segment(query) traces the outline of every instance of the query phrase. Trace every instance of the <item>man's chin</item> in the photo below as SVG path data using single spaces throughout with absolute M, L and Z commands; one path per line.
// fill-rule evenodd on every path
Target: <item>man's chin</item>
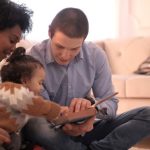
M 62 61 L 55 61 L 60 65 L 68 65 L 70 63 L 67 61 L 68 62 L 64 61 L 66 62 Z

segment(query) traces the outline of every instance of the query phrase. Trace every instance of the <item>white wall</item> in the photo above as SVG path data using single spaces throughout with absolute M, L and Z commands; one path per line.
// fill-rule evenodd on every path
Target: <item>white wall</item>
M 128 37 L 143 36 L 150 36 L 150 0 L 118 0 L 119 5 L 119 37 L 124 38 Z
M 76 7 L 82 9 L 86 14 L 89 20 L 90 30 L 87 40 L 98 40 L 106 38 L 114 38 L 118 36 L 118 0 L 41 0 L 12 0 L 19 3 L 24 3 L 30 8 L 34 11 L 33 20 L 33 29 L 31 33 L 27 35 L 26 39 L 38 40 L 42 40 L 46 38 L 48 38 L 48 26 L 51 22 L 51 21 L 56 14 L 57 12 L 66 7 Z
M 134 35 L 139 36 L 150 36 L 150 0 L 132 0 L 131 6 L 131 10 L 130 14 L 132 18 L 132 22 Z

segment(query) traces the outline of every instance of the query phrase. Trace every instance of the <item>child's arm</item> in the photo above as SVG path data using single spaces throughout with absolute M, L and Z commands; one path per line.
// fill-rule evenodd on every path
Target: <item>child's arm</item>
M 27 104 L 26 108 L 21 111 L 30 115 L 37 116 L 41 116 L 45 117 L 48 121 L 50 121 L 54 119 L 58 116 L 60 115 L 61 108 L 60 105 L 57 104 L 53 102 L 48 101 L 43 99 L 43 98 L 39 96 L 37 97 L 33 97 L 32 100 L 32 104 Z
M 33 116 L 41 116 L 46 117 L 47 120 L 50 121 L 59 116 L 61 108 L 58 104 L 48 101 L 44 100 L 41 96 L 35 96 L 33 92 L 29 91 L 29 89 L 20 84 L 18 84 L 10 82 L 4 82 L 0 84 L 0 103 L 1 103 L 6 106 L 13 111 L 26 113 Z

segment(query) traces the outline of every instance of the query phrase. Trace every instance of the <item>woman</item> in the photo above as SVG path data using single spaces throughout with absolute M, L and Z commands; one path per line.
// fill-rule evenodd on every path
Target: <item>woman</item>
M 31 22 L 32 11 L 27 9 L 24 5 L 20 5 L 15 3 L 8 0 L 2 1 L 4 0 L 0 1 L 0 61 L 13 51 L 13 50 L 18 42 L 19 42 L 23 34 L 30 31 L 32 28 L 32 20 Z
M 0 3 L 0 61 L 8 55 L 13 51 L 15 47 L 17 42 L 19 42 L 22 36 L 22 34 L 24 34 L 27 32 L 31 31 L 32 27 L 32 24 L 31 17 L 33 13 L 33 12 L 23 5 L 20 5 L 8 0 L 1 0 Z M 0 129 L 0 143 L 11 143 L 9 144 L 10 146 L 12 142 L 13 144 L 13 139 L 15 139 L 15 136 L 14 138 L 10 140 L 10 138 L 9 134 L 2 129 Z M 5 109 L 0 107 L 0 125 L 2 120 L 1 118 L 2 114 L 7 113 Z M 3 149 L 1 145 L 0 146 L 0 150 L 2 150 Z M 12 150 L 16 147 L 14 143 L 14 147 Z M 9 120 L 9 116 L 6 115 L 8 118 Z M 11 124 L 11 119 L 10 122 Z

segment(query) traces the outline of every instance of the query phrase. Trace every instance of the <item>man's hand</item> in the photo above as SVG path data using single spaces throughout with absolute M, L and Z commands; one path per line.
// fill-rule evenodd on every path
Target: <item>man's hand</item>
M 10 136 L 7 131 L 3 130 L 5 129 L 0 128 L 0 142 L 3 143 L 10 143 L 11 141 Z
M 74 112 L 79 112 L 81 110 L 85 110 L 85 109 L 90 107 L 91 106 L 91 102 L 89 100 L 82 98 L 74 98 L 71 102 L 71 103 L 69 107 L 69 111 Z
M 87 132 L 91 131 L 93 129 L 93 125 L 95 118 L 96 117 L 93 117 L 84 122 L 80 124 L 67 124 L 62 127 L 64 128 L 62 128 L 65 133 L 72 136 L 77 136 L 85 134 Z M 69 109 L 70 112 L 79 112 L 80 110 L 84 110 L 90 107 L 91 106 L 91 102 L 88 100 L 81 98 L 74 98 L 71 103 Z
M 67 134 L 73 136 L 77 136 L 82 135 L 92 130 L 93 129 L 93 125 L 95 118 L 96 117 L 93 117 L 84 122 L 80 124 L 67 124 L 63 126 L 63 131 Z

